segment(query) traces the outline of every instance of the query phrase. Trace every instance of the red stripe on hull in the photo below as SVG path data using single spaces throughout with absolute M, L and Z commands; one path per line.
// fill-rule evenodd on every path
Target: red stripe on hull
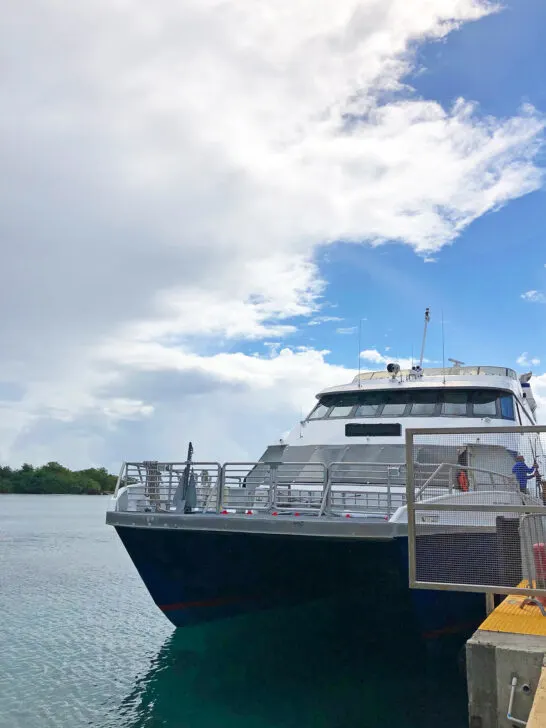
M 192 608 L 229 605 L 245 601 L 245 599 L 241 597 L 220 597 L 218 598 L 213 598 L 204 600 L 181 602 L 164 605 L 158 605 L 161 610 L 165 612 L 166 611 L 180 610 Z

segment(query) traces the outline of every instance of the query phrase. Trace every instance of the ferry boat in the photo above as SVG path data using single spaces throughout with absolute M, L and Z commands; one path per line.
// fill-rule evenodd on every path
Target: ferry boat
M 497 502 L 543 504 L 542 494 L 532 486 L 523 494 L 512 471 L 518 452 L 532 461 L 541 456 L 539 437 L 510 434 L 460 440 L 458 446 L 440 431 L 455 427 L 478 428 L 535 425 L 535 404 L 530 384 L 531 374 L 518 375 L 512 369 L 494 366 L 468 366 L 454 359 L 451 367 L 422 368 L 422 363 L 403 371 L 395 361 L 382 370 L 359 373 L 351 382 L 319 391 L 316 404 L 285 440 L 268 446 L 258 462 L 203 463 L 194 461 L 192 445 L 184 462 L 124 462 L 106 523 L 113 525 L 158 608 L 178 627 L 257 610 L 298 604 L 360 590 L 390 595 L 409 609 L 419 633 L 428 637 L 459 630 L 469 634 L 484 616 L 484 594 L 408 589 L 408 536 L 405 431 L 416 428 L 437 428 L 440 433 L 413 448 L 412 458 L 417 472 L 415 498 L 424 502 L 456 502 L 462 498 L 486 503 L 493 492 Z M 460 535 L 467 549 L 470 537 L 484 553 L 484 570 L 493 562 L 485 557 L 497 548 L 500 531 L 487 513 L 471 532 Z M 456 552 L 456 538 L 446 527 L 446 512 L 423 538 L 420 547 L 430 550 L 429 571 L 423 581 L 434 581 L 435 553 L 447 533 Z M 476 573 L 474 584 L 480 584 L 487 575 Z M 456 553 L 451 565 L 457 570 Z

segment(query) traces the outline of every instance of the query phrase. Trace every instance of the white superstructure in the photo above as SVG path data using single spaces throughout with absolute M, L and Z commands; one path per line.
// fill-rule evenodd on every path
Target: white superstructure
M 403 445 L 405 428 L 436 427 L 440 428 L 521 425 L 535 425 L 535 405 L 527 375 L 519 378 L 513 369 L 490 366 L 463 366 L 459 367 L 399 371 L 394 374 L 384 371 L 363 372 L 350 383 L 326 389 L 317 394 L 318 403 L 305 420 L 293 429 L 286 440 L 287 446 L 298 447 L 309 445 Z

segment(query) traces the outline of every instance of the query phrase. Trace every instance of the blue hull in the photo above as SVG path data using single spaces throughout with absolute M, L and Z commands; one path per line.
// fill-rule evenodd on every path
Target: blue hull
M 408 621 L 408 628 L 426 637 L 435 637 L 448 633 L 470 634 L 484 618 L 484 594 L 417 590 L 408 589 L 407 538 L 381 542 L 365 540 L 321 538 L 173 529 L 153 529 L 115 526 L 118 533 L 155 603 L 176 627 L 180 627 L 233 616 L 257 610 L 291 606 L 330 597 L 353 599 L 362 596 L 369 602 L 375 595 L 392 600 L 400 609 L 401 618 Z

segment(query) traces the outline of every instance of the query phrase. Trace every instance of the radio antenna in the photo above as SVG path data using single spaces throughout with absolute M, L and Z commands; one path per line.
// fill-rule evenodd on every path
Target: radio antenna
M 425 319 L 423 336 L 421 352 L 419 365 L 419 369 L 422 370 L 422 368 L 424 357 L 425 348 L 427 332 L 428 324 L 430 320 L 430 311 L 428 306 L 425 311 Z
M 361 342 L 362 322 L 362 318 L 360 318 L 359 321 L 358 345 L 358 388 L 361 388 Z
M 446 382 L 445 361 L 445 343 L 444 324 L 444 320 L 443 309 L 441 315 L 442 337 L 442 359 L 443 379 L 443 383 L 445 386 Z

